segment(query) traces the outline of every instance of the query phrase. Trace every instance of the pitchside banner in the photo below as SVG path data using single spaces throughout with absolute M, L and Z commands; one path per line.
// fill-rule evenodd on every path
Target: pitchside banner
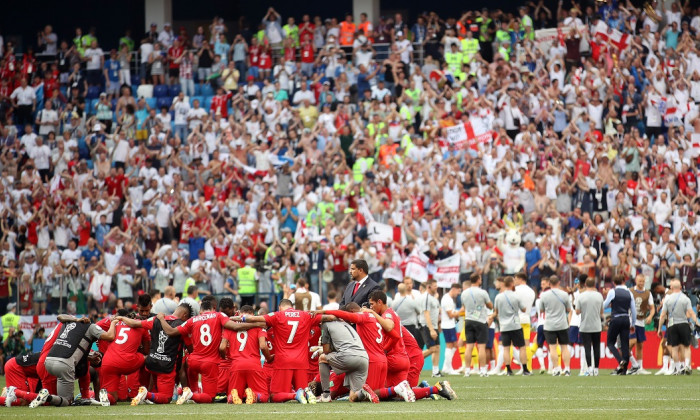
M 45 335 L 48 336 L 59 323 L 55 315 L 42 315 L 36 316 L 20 316 L 19 329 L 23 332 L 25 339 L 28 342 L 31 338 L 36 324 L 40 324 L 45 330 Z M 81 316 L 75 316 L 79 318 Z
M 663 350 L 661 346 L 661 339 L 657 336 L 655 332 L 646 332 L 646 336 L 647 340 L 644 344 L 644 352 L 643 365 L 645 369 L 660 369 L 662 364 Z M 613 369 L 617 367 L 618 363 L 606 346 L 607 332 L 601 332 L 601 349 L 600 354 L 601 356 L 599 368 L 604 369 Z M 582 346 L 576 346 L 575 352 L 572 356 L 570 365 L 571 369 L 580 369 L 580 364 L 581 358 L 585 357 Z M 700 365 L 700 350 L 691 347 L 691 364 L 694 369 Z M 455 354 L 453 361 L 453 367 L 456 369 L 461 366 L 460 354 Z M 536 357 L 532 357 L 532 365 L 533 369 L 539 369 L 540 367 Z M 494 343 L 494 349 L 498 348 L 499 333 L 497 333 Z M 548 358 L 548 348 L 544 347 L 546 361 Z M 536 339 L 536 334 L 532 333 L 531 341 Z M 459 350 L 463 354 L 464 346 Z

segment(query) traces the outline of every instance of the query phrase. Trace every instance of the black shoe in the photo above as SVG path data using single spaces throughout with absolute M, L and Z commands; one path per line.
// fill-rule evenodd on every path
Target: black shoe
M 638 367 L 633 367 L 626 372 L 627 375 L 635 375 L 639 371 L 639 367 L 637 366 Z
M 532 372 L 528 371 L 524 371 L 523 374 L 523 376 L 531 376 L 532 374 Z

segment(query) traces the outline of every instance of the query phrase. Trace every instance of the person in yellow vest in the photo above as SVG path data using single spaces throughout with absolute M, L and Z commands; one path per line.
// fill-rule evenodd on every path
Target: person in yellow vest
M 14 331 L 18 331 L 18 327 L 20 318 L 16 313 L 17 303 L 9 303 L 6 308 L 7 312 L 1 319 L 3 332 L 3 343 L 7 340 L 11 327 Z
M 295 20 L 293 17 L 289 17 L 287 23 L 282 28 L 287 37 L 293 40 L 295 46 L 299 48 L 299 27 L 295 24 Z
M 345 21 L 340 24 L 339 35 L 339 44 L 342 46 L 352 46 L 353 44 L 355 34 L 357 27 L 353 20 L 353 14 L 347 13 L 345 17 Z
M 358 153 L 358 157 L 353 165 L 353 178 L 356 183 L 362 183 L 366 172 L 370 172 L 374 164 L 374 158 L 368 156 L 368 151 L 363 148 Z
M 480 51 L 479 40 L 475 39 L 472 32 L 468 31 L 466 34 L 466 37 L 461 40 L 461 49 L 463 56 L 463 63 L 470 63 L 473 57 L 476 53 Z
M 463 60 L 463 55 L 461 51 L 459 51 L 459 47 L 457 43 L 451 43 L 449 51 L 445 52 L 445 62 L 447 63 L 448 67 L 454 76 L 457 77 L 461 74 L 461 67 Z
M 497 52 L 503 57 L 506 62 L 510 61 L 510 52 L 509 54 L 510 48 L 510 40 L 506 40 L 508 41 L 501 42 Z
M 241 296 L 241 305 L 253 305 L 255 301 L 255 295 L 257 292 L 257 283 L 259 276 L 256 269 L 252 266 L 255 264 L 255 259 L 251 258 L 247 258 L 245 261 L 245 265 L 236 271 L 236 275 L 238 283 L 238 288 L 239 296 Z

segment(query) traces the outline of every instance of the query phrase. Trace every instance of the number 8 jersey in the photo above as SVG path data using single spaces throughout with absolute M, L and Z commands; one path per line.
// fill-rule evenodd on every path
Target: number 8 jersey
M 218 349 L 221 342 L 223 325 L 230 320 L 224 313 L 218 312 L 205 312 L 188 320 L 177 328 L 181 335 L 190 336 L 193 347 L 193 352 L 189 357 L 195 360 L 200 360 L 218 364 L 220 358 Z
M 274 335 L 272 341 L 273 348 L 275 349 L 275 355 L 274 368 L 278 370 L 287 369 L 308 369 L 309 335 L 311 327 L 320 324 L 322 317 L 318 316 L 311 318 L 309 313 L 293 309 L 288 309 L 284 311 L 271 313 L 264 316 L 267 325 L 274 328 Z

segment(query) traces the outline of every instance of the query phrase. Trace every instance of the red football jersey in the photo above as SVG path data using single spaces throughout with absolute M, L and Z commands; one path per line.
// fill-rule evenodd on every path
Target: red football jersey
M 352 313 L 338 310 L 333 310 L 329 311 L 325 311 L 326 314 L 333 315 L 346 321 L 356 324 L 356 330 L 361 339 L 364 346 L 368 354 L 370 363 L 386 359 L 383 346 L 384 332 L 381 326 L 376 319 L 371 313 L 367 312 Z
M 228 357 L 231 361 L 231 364 L 240 370 L 252 370 L 261 368 L 261 360 L 259 342 L 259 337 L 264 337 L 260 328 L 254 328 L 247 331 L 239 331 L 239 332 L 228 330 L 224 331 L 224 337 L 229 341 L 228 353 Z
M 272 344 L 272 342 L 274 335 L 272 328 L 268 328 L 261 331 L 260 336 L 265 337 L 267 347 L 270 355 L 275 355 L 275 350 Z M 273 368 L 274 358 L 273 361 L 269 363 L 266 360 L 263 366 L 264 370 L 266 368 L 271 369 Z
M 55 341 L 62 326 L 62 323 L 59 322 L 46 340 L 43 346 L 41 351 L 41 355 L 42 357 L 46 356 L 51 349 Z
M 401 330 L 403 341 L 406 351 L 409 356 L 416 354 L 420 354 L 422 357 L 422 350 L 419 346 L 414 336 L 402 325 Z
M 98 351 L 104 355 L 105 355 L 112 342 L 102 340 L 98 340 L 97 345 Z M 101 328 L 105 331 L 108 331 L 111 323 L 111 317 L 106 317 L 97 322 L 96 325 Z
M 312 318 L 309 313 L 289 308 L 284 311 L 271 313 L 264 316 L 266 321 L 267 325 L 274 328 L 274 335 L 271 341 L 276 352 L 275 361 L 275 365 L 276 369 L 308 369 L 309 333 L 312 327 L 320 324 L 321 317 L 319 316 Z
M 220 358 L 218 349 L 221 342 L 222 334 L 222 326 L 230 320 L 224 313 L 218 312 L 206 312 L 189 319 L 183 324 L 177 327 L 181 335 L 192 335 L 193 352 L 189 357 L 198 360 L 202 360 L 213 363 L 219 363 Z
M 145 329 L 139 328 L 134 328 L 128 327 L 124 322 L 118 322 L 115 326 L 115 339 L 109 347 L 104 356 L 103 362 L 109 360 L 114 360 L 118 361 L 122 359 L 126 356 L 136 354 L 144 338 Z
M 384 348 L 388 356 L 389 355 L 401 355 L 406 356 L 406 350 L 402 336 L 401 322 L 400 318 L 391 308 L 387 308 L 382 317 L 394 322 L 394 327 L 391 332 L 385 333 L 387 337 L 384 341 Z

